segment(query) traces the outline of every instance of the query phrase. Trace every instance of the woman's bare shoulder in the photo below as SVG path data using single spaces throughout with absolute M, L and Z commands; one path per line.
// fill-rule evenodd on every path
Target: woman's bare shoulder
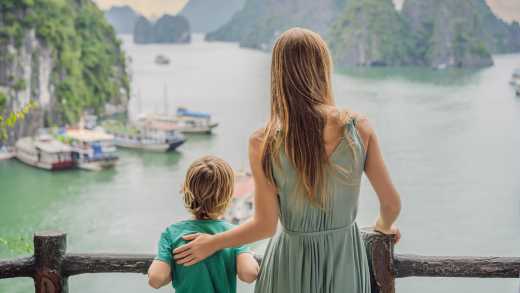
M 358 112 L 350 111 L 349 114 L 350 119 L 354 119 L 356 122 L 356 127 L 359 133 L 359 134 L 365 143 L 368 142 L 371 136 L 374 132 L 373 128 L 367 116 L 364 114 Z

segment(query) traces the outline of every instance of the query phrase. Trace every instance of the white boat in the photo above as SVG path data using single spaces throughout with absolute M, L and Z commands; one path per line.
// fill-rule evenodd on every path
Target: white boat
M 513 72 L 511 81 L 510 82 L 510 83 L 515 91 L 516 95 L 519 96 L 520 96 L 520 67 Z
M 75 168 L 75 163 L 72 157 L 72 149 L 68 146 L 58 141 L 49 135 L 44 134 L 33 137 L 28 137 L 20 138 L 16 143 L 16 158 L 21 161 L 29 165 L 43 169 L 54 171 L 55 170 L 62 170 Z
M 114 136 L 114 144 L 119 147 L 158 152 L 174 151 L 185 142 L 184 136 L 169 125 L 156 122 L 144 121 L 140 121 L 130 126 L 126 126 L 116 121 L 107 121 L 102 125 L 106 131 Z
M 170 64 L 170 60 L 167 56 L 160 54 L 158 55 L 157 55 L 155 59 L 155 63 L 159 65 L 166 65 Z
M 252 177 L 250 173 L 246 172 L 240 172 L 235 175 L 235 181 L 234 192 L 232 200 L 229 207 L 224 216 L 226 220 L 234 224 L 240 224 L 246 221 L 253 216 L 254 210 L 253 206 L 254 196 L 254 182 Z
M 218 123 L 212 122 L 210 114 L 202 112 L 197 112 L 191 111 L 185 108 L 178 108 L 176 115 L 156 114 L 149 114 L 139 117 L 138 120 L 143 121 L 155 121 L 163 123 L 167 123 L 177 130 L 183 133 L 188 134 L 210 134 L 214 128 L 218 126 Z
M 92 171 L 98 171 L 114 167 L 118 160 L 117 150 L 113 142 L 115 137 L 99 129 L 93 130 L 79 128 L 81 129 L 67 129 L 61 133 L 58 134 L 65 142 L 71 146 L 72 150 L 73 158 L 79 168 Z

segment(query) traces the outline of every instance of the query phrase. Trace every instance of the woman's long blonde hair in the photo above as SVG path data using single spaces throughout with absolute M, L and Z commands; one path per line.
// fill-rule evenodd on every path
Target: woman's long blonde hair
M 298 28 L 292 28 L 282 34 L 276 42 L 272 53 L 271 76 L 271 117 L 266 126 L 265 131 L 262 160 L 262 168 L 271 183 L 276 184 L 273 175 L 273 163 L 278 161 L 280 148 L 284 146 L 287 158 L 296 170 L 299 181 L 306 197 L 312 202 L 320 206 L 324 205 L 326 196 L 324 179 L 328 161 L 323 136 L 327 118 L 322 109 L 333 104 L 333 95 L 331 85 L 332 62 L 328 48 L 324 41 L 318 34 L 306 29 Z

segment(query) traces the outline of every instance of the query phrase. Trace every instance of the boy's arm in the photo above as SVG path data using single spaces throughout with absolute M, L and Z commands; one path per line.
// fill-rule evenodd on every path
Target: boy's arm
M 237 267 L 237 275 L 240 280 L 247 283 L 251 283 L 255 281 L 259 273 L 259 265 L 255 258 L 254 258 L 252 253 L 246 252 L 245 253 L 241 253 L 237 255 L 236 259 Z
M 168 284 L 172 281 L 171 272 L 171 268 L 169 264 L 163 261 L 159 260 L 154 260 L 148 270 L 148 282 L 151 287 L 158 289 Z

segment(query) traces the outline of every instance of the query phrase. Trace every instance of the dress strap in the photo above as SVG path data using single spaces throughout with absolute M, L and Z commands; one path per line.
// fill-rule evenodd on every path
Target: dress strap
M 363 166 L 364 166 L 366 159 L 365 146 L 357 127 L 358 125 L 358 118 L 356 117 L 352 117 L 348 122 L 346 126 L 346 131 L 345 135 L 351 138 L 353 143 L 359 148 L 359 154 L 361 155 L 362 159 Z

